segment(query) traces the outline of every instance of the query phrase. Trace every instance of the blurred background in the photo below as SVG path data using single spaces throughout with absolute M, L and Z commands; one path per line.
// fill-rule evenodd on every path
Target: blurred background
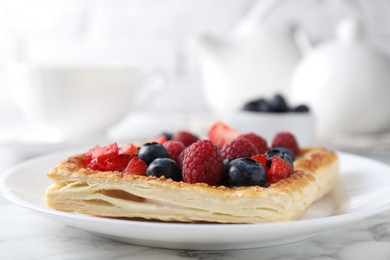
M 266 28 L 269 36 L 260 36 L 268 39 L 276 35 L 290 35 L 300 42 L 299 51 L 308 48 L 322 51 L 315 47 L 338 38 L 342 42 L 355 40 L 380 54 L 380 61 L 390 55 L 390 2 L 385 0 L 357 1 L 325 0 L 291 0 L 285 1 L 251 0 L 103 0 L 49 0 L 0 0 L 0 145 L 4 153 L 3 158 L 18 155 L 16 160 L 72 146 L 104 143 L 110 140 L 136 140 L 153 136 L 164 130 L 188 129 L 202 134 L 214 119 L 230 120 L 227 114 L 222 115 L 210 102 L 210 96 L 218 98 L 232 91 L 217 80 L 225 81 L 238 70 L 246 71 L 246 66 L 254 66 L 252 62 L 235 57 L 235 48 L 243 48 L 240 41 L 249 41 L 251 37 L 238 36 L 237 27 L 243 21 Z M 124 117 L 113 123 L 107 136 L 92 135 L 88 137 L 71 135 L 65 139 L 48 129 L 27 120 L 25 110 L 35 110 L 20 104 L 35 96 L 32 92 L 45 92 L 38 85 L 67 81 L 65 76 L 51 71 L 47 80 L 37 79 L 38 75 L 43 75 L 40 66 L 47 68 L 64 66 L 73 69 L 97 66 L 103 67 L 111 65 L 135 68 L 142 73 L 142 82 L 139 91 L 128 94 L 132 108 Z M 362 149 L 381 143 L 383 150 L 389 147 L 387 126 L 378 124 L 378 128 L 361 131 L 337 130 L 330 129 L 333 140 L 350 133 L 357 138 L 345 144 L 344 149 L 352 143 Z M 271 93 L 282 92 L 290 102 L 309 103 L 316 100 L 312 96 L 305 99 L 296 98 L 306 91 L 290 85 L 296 72 L 295 66 L 291 71 L 291 78 L 287 78 L 288 73 L 280 73 L 287 83 L 283 86 L 258 86 L 264 90 L 252 95 L 249 90 L 245 90 L 255 99 L 263 94 L 268 97 Z M 386 64 L 381 75 L 374 74 L 379 62 L 369 55 L 362 58 L 352 58 L 351 64 L 361 63 L 364 58 L 375 63 L 363 69 L 369 71 L 368 80 L 362 88 L 370 92 L 379 77 L 385 77 L 380 83 L 383 93 L 389 93 L 385 76 L 387 69 Z M 222 42 L 233 48 L 222 57 L 215 58 L 212 51 L 208 54 L 199 47 L 199 40 L 213 42 L 210 37 L 218 39 L 214 54 L 220 53 Z M 207 82 L 203 76 L 213 70 L 208 66 L 214 59 L 219 60 L 211 66 L 223 66 L 225 70 Z M 92 89 L 83 92 L 78 86 L 86 103 L 103 94 Z M 25 66 L 10 73 L 18 80 L 23 79 L 24 83 L 9 81 L 9 68 L 16 64 Z M 257 34 L 259 30 L 248 27 L 242 32 L 252 36 Z M 339 30 L 342 35 L 337 36 L 337 29 L 344 18 L 352 18 Z M 296 67 L 307 56 L 301 53 L 296 57 Z M 25 91 L 24 98 L 14 98 L 15 87 L 18 93 Z M 221 88 L 209 94 L 212 84 L 220 84 Z M 66 118 L 64 109 L 54 114 L 59 118 Z M 332 63 L 328 62 L 318 71 L 326 71 Z M 350 80 L 342 79 L 340 84 L 352 84 Z M 19 85 L 31 85 L 28 92 Z M 265 62 L 272 63 L 273 58 L 267 56 Z M 335 55 L 331 50 L 320 55 Z M 364 118 L 359 118 L 359 122 L 370 123 Z M 278 71 L 273 67 L 271 73 L 278 75 Z M 38 103 L 45 103 L 39 97 L 35 97 Z M 383 116 L 377 119 L 390 123 Z M 24 73 L 33 66 L 33 72 Z M 271 52 L 265 49 L 258 52 L 267 53 Z M 324 107 L 319 107 L 317 111 L 323 112 Z M 62 93 L 65 100 L 69 93 Z M 117 92 L 117 88 L 112 88 L 110 92 Z M 66 103 L 72 105 L 72 97 Z M 356 20 L 359 26 L 351 25 Z M 96 109 L 97 114 L 105 112 Z M 239 64 L 238 69 L 231 64 Z M 383 114 L 390 114 L 389 109 Z M 112 106 L 108 103 L 102 105 Z

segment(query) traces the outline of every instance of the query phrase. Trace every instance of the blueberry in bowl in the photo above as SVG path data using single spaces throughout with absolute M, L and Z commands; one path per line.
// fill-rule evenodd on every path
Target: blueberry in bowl
M 260 98 L 248 101 L 248 102 L 244 104 L 242 110 L 246 111 L 255 112 L 261 112 L 282 113 L 305 113 L 310 111 L 309 107 L 307 105 L 301 104 L 295 107 L 290 106 L 285 98 L 280 94 L 276 94 L 270 99 Z

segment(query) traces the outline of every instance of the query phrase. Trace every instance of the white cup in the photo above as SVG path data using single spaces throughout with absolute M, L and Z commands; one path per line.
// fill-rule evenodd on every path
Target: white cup
M 105 134 L 108 128 L 119 122 L 131 111 L 139 93 L 145 77 L 141 70 L 131 66 L 123 65 L 45 65 L 16 63 L 10 65 L 8 71 L 9 80 L 17 102 L 22 112 L 31 122 L 54 130 L 64 139 L 70 139 L 101 136 Z

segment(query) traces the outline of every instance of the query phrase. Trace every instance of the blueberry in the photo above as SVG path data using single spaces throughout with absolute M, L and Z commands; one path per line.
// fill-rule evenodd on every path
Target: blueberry
M 270 112 L 275 112 L 279 113 L 288 112 L 288 106 L 286 101 L 283 97 L 282 95 L 278 94 L 277 95 L 276 94 L 272 100 L 271 100 L 269 104 L 270 108 Z
M 257 107 L 259 112 L 269 112 L 270 110 L 270 106 L 268 101 L 262 98 L 261 98 L 256 101 L 257 103 Z
M 277 149 L 273 149 L 266 152 L 267 157 L 266 166 L 269 168 L 271 168 L 272 160 L 274 156 L 276 156 L 284 160 L 289 163 L 292 168 L 293 168 L 293 160 L 289 154 L 288 152 L 282 151 L 282 150 L 287 149 L 289 148 L 279 147 Z M 280 149 L 281 148 L 283 149 Z
M 165 178 L 169 178 L 175 181 L 180 181 L 182 180 L 181 167 L 173 160 L 169 158 L 156 158 L 147 168 L 146 175 L 148 176 L 152 176 L 159 177 L 164 176 Z
M 246 103 L 243 108 L 244 111 L 257 112 L 258 112 L 258 108 L 257 103 L 256 101 L 251 101 L 247 103 Z
M 247 111 L 256 112 L 268 112 L 270 111 L 270 107 L 268 102 L 266 99 L 262 98 L 254 100 L 248 102 L 244 105 L 243 110 Z
M 294 165 L 293 160 L 289 154 L 287 153 L 283 153 L 282 151 L 282 155 L 279 157 L 286 161 L 290 165 L 292 169 L 294 169 Z
M 172 138 L 173 134 L 169 132 L 164 132 L 161 134 L 167 138 L 167 140 L 172 140 Z
M 309 112 L 309 107 L 305 105 L 300 105 L 296 107 L 295 107 L 293 111 L 296 112 Z
M 274 156 L 280 153 L 280 151 L 276 149 L 270 149 L 272 150 L 268 150 L 266 153 L 267 156 L 266 165 L 269 169 L 271 167 L 272 159 Z
M 295 160 L 295 156 L 296 157 L 294 152 L 290 149 L 286 147 L 278 146 L 279 147 L 275 148 L 281 152 L 286 153 L 290 156 L 293 161 Z
M 159 158 L 168 158 L 169 156 L 167 149 L 161 144 L 160 144 L 156 142 L 150 142 L 152 143 L 147 143 L 142 146 L 139 150 L 138 155 L 138 157 L 144 161 L 149 165 L 154 159 Z
M 228 171 L 230 168 L 230 162 L 234 159 L 230 158 L 228 158 L 223 161 L 225 170 Z
M 231 161 L 230 164 L 227 175 L 227 181 L 229 186 L 231 187 L 250 186 L 254 185 L 265 186 L 266 182 L 266 171 L 262 165 L 256 161 L 249 158 L 238 158 Z

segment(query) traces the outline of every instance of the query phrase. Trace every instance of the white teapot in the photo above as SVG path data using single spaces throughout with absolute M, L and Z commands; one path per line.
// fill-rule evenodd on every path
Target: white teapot
M 232 112 L 240 109 L 247 101 L 260 96 L 271 96 L 277 92 L 283 94 L 287 93 L 293 70 L 301 57 L 299 49 L 294 41 L 293 32 L 285 35 L 279 35 L 264 26 L 263 21 L 271 11 L 285 0 L 263 0 L 235 27 L 230 37 L 224 41 L 208 35 L 201 35 L 195 40 L 200 51 L 200 61 L 203 84 L 204 96 L 212 111 L 221 118 L 227 118 Z
M 364 43 L 362 25 L 359 19 L 355 17 L 351 17 L 342 21 L 338 26 L 336 39 L 322 44 L 308 52 L 298 65 L 293 77 L 291 88 L 291 101 L 298 103 L 307 103 L 313 110 L 317 117 L 319 133 L 364 134 L 370 134 L 384 132 L 390 130 L 390 61 L 386 56 Z

